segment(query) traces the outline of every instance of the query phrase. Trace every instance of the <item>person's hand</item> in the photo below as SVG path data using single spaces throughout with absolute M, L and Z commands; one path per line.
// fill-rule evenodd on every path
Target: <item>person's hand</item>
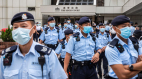
M 38 33 L 37 33 L 38 35 L 40 34 Z
M 104 52 L 106 48 L 106 46 L 102 48 L 102 52 Z
M 69 79 L 68 73 L 66 72 L 65 72 L 68 78 L 66 79 Z
M 137 63 L 141 61 L 142 61 L 142 55 L 139 55 L 137 61 Z
M 91 62 L 95 63 L 99 61 L 99 53 L 96 53 L 92 58 Z

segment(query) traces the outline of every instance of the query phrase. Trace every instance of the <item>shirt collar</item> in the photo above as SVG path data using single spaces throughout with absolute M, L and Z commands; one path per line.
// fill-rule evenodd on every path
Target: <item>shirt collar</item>
M 53 30 L 56 30 L 55 26 Z M 50 26 L 49 29 L 47 30 L 50 30 Z
M 34 55 L 35 55 L 35 51 L 34 47 L 35 49 L 35 44 L 36 42 L 34 40 L 29 51 L 27 54 L 32 53 Z M 23 56 L 19 48 L 19 44 L 17 47 L 17 49 L 15 53 L 16 54 L 20 55 L 18 56 Z
M 80 38 L 83 38 L 81 37 L 85 38 L 82 34 L 80 30 Z M 90 34 L 88 32 L 87 38 L 91 37 L 90 36 Z
M 107 33 L 105 31 L 103 35 L 106 35 Z M 99 34 L 100 35 L 102 35 L 100 31 Z
M 114 39 L 117 38 L 118 39 L 120 44 L 123 45 L 127 45 L 125 42 L 124 42 L 119 38 L 118 38 L 117 34 Z M 130 39 L 128 37 L 128 45 L 133 45 L 132 44 L 132 43 Z

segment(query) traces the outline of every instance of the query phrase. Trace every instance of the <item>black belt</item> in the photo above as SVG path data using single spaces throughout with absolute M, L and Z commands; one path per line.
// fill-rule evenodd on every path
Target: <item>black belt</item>
M 54 44 L 44 44 L 50 48 L 54 48 L 57 47 L 57 44 L 52 45 Z
M 96 63 L 92 63 L 91 60 L 87 61 L 80 61 L 72 60 L 72 64 L 75 65 L 86 66 L 90 65 L 94 65 L 95 67 Z

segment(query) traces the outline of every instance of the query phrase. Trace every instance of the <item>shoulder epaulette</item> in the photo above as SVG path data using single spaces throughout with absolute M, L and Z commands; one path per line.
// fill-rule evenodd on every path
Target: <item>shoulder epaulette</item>
M 76 41 L 80 41 L 80 36 L 79 38 L 80 33 L 78 32 L 74 34 L 73 33 L 73 37 L 77 38 L 76 39 Z
M 14 45 L 14 46 L 7 48 L 3 50 L 1 55 L 5 55 L 7 53 L 12 53 L 16 51 L 17 47 L 17 45 Z
M 113 47 L 117 45 L 119 40 L 118 39 L 114 39 L 114 40 L 110 42 L 109 46 L 113 48 L 115 48 Z
M 75 32 L 77 33 L 73 34 L 73 37 L 77 37 L 81 34 L 79 32 Z
M 38 53 L 46 55 L 50 55 L 52 51 L 52 49 L 41 45 L 37 45 L 36 44 L 35 49 Z

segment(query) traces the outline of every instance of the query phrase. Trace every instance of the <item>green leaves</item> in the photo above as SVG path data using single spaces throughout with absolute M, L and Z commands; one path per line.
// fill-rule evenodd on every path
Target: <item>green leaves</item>
M 2 31 L 1 38 L 4 42 L 14 42 L 14 41 L 12 37 L 12 28 L 11 30 L 9 25 L 7 30 L 6 28 L 6 31 L 4 31 L 6 32 Z

